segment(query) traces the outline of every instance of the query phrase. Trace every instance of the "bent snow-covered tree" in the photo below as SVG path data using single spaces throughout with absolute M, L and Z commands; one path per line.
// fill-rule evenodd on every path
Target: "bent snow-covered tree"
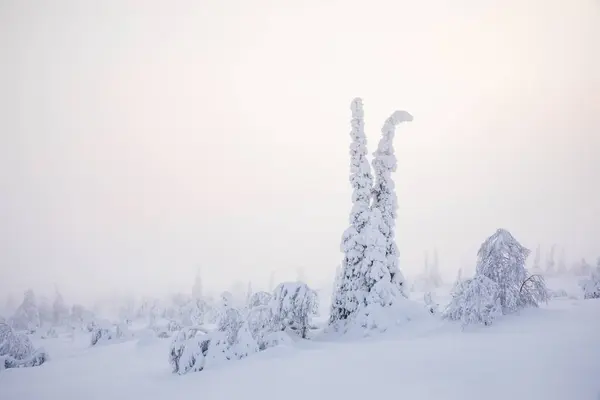
M 475 323 L 491 324 L 498 315 L 510 313 L 527 306 L 538 306 L 540 302 L 546 302 L 549 297 L 543 278 L 537 274 L 529 276 L 524 265 L 530 251 L 516 241 L 510 233 L 503 229 L 498 229 L 496 233 L 487 239 L 482 245 L 479 251 L 475 278 L 463 282 L 459 276 L 452 292 L 452 299 L 444 312 L 444 318 L 461 321 L 463 325 Z
M 351 102 L 352 120 L 350 155 L 350 181 L 353 189 L 352 198 L 353 205 L 349 219 L 350 225 L 345 231 L 342 238 L 341 249 L 344 254 L 340 275 L 336 280 L 330 320 L 331 325 L 348 320 L 360 313 L 363 317 L 373 312 L 372 306 L 391 306 L 396 298 L 403 295 L 404 280 L 398 268 L 398 253 L 394 233 L 395 215 L 397 205 L 391 173 L 397 167 L 392 142 L 396 124 L 413 119 L 407 112 L 395 112 L 386 122 L 382 130 L 383 136 L 373 163 L 377 173 L 377 181 L 374 188 L 370 165 L 367 159 L 366 137 L 364 130 L 364 115 L 361 99 L 357 98 Z
M 548 294 L 542 277 L 530 278 L 525 267 L 525 263 L 530 251 L 524 247 L 506 230 L 500 228 L 482 244 L 478 253 L 478 260 L 476 270 L 476 275 L 484 275 L 499 285 L 499 298 L 503 313 L 506 314 L 527 306 L 537 306 L 541 302 L 547 301 Z
M 396 285 L 402 294 L 406 296 L 404 285 L 404 278 L 399 269 L 399 253 L 395 238 L 395 227 L 398 207 L 394 181 L 390 175 L 397 170 L 397 161 L 393 144 L 396 126 L 403 122 L 409 122 L 413 120 L 412 115 L 405 111 L 396 111 L 386 120 L 381 130 L 382 136 L 372 162 L 375 173 L 375 182 L 372 191 L 373 202 L 372 209 L 379 210 L 381 217 L 380 229 L 386 240 L 386 265 L 391 277 L 392 283 Z

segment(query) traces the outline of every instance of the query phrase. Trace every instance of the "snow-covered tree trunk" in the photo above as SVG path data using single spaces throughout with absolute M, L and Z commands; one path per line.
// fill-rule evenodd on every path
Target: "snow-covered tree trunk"
M 377 151 L 374 153 L 373 166 L 375 174 L 375 183 L 372 190 L 373 203 L 372 208 L 380 211 L 381 217 L 381 222 L 380 229 L 386 240 L 386 264 L 391 276 L 392 281 L 398 288 L 402 294 L 406 296 L 404 285 L 404 278 L 399 269 L 399 253 L 395 236 L 395 229 L 398 205 L 394 182 L 391 176 L 392 172 L 395 172 L 397 167 L 397 161 L 393 144 L 396 126 L 402 122 L 413 121 L 412 115 L 405 111 L 396 111 L 386 120 L 382 128 L 382 137 L 379 143 Z

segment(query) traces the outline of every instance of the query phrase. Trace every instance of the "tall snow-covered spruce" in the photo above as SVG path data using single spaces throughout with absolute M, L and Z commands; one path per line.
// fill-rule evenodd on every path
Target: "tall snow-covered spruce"
M 353 205 L 349 219 L 350 225 L 344 232 L 340 249 L 344 254 L 340 273 L 333 297 L 330 324 L 337 327 L 338 323 L 353 319 L 363 327 L 380 327 L 377 321 L 381 307 L 392 306 L 398 297 L 402 297 L 404 281 L 398 267 L 398 251 L 395 243 L 394 228 L 397 203 L 391 173 L 397 168 L 392 143 L 395 127 L 399 122 L 412 120 L 412 116 L 406 112 L 395 112 L 386 122 L 382 130 L 383 136 L 373 164 L 377 172 L 377 181 L 374 187 L 369 163 L 367 159 L 366 137 L 364 130 L 364 116 L 361 98 L 355 98 L 351 104 L 352 118 L 350 135 L 352 139 L 350 147 L 350 181 L 353 189 L 352 198 Z
M 364 130 L 364 116 L 362 99 L 356 97 L 351 104 L 352 119 L 350 135 L 352 139 L 350 146 L 350 182 L 353 190 L 352 197 L 353 204 L 349 218 L 350 226 L 344 231 L 341 244 L 341 250 L 344 254 L 341 269 L 341 275 L 336 292 L 333 295 L 330 323 L 334 324 L 338 321 L 346 320 L 364 303 L 367 293 L 365 273 L 362 269 L 366 246 L 361 235 L 364 228 L 366 227 L 370 212 L 371 191 L 373 183 L 370 166 L 367 157 L 366 136 Z
M 390 175 L 397 170 L 397 161 L 393 144 L 396 126 L 403 122 L 409 122 L 413 120 L 413 116 L 405 111 L 395 111 L 385 122 L 381 130 L 382 136 L 372 162 L 375 173 L 375 182 L 372 192 L 373 201 L 372 210 L 378 210 L 381 215 L 381 223 L 379 227 L 386 240 L 386 265 L 391 275 L 392 282 L 397 286 L 401 293 L 405 296 L 404 278 L 399 269 L 399 253 L 395 238 L 395 227 L 398 207 L 394 181 Z

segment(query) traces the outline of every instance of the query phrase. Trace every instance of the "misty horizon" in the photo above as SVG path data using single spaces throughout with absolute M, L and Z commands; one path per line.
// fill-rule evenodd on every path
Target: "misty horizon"
M 120 293 L 148 294 L 190 290 L 199 267 L 207 290 L 217 293 L 238 282 L 266 286 L 274 270 L 278 281 L 294 279 L 300 267 L 309 283 L 319 286 L 330 283 L 341 260 L 340 241 L 352 205 L 349 181 L 350 101 L 358 95 L 364 100 L 368 154 L 375 152 L 384 120 L 396 109 L 409 111 L 415 121 L 398 127 L 394 143 L 399 166 L 394 175 L 399 205 L 397 231 L 401 271 L 409 278 L 422 271 L 425 251 L 438 250 L 442 277 L 452 282 L 458 269 L 474 270 L 478 246 L 499 228 L 507 229 L 533 253 L 540 244 L 542 263 L 551 245 L 564 248 L 568 265 L 584 258 L 593 264 L 600 255 L 600 191 L 600 74 L 600 7 L 598 1 L 582 0 L 565 7 L 564 2 L 539 0 L 479 2 L 463 0 L 459 4 L 374 1 L 365 9 L 360 2 L 307 2 L 295 7 L 263 2 L 179 2 L 171 7 L 148 1 L 139 9 L 134 2 L 104 2 L 91 7 L 79 2 L 32 5 L 24 1 L 0 4 L 0 124 L 0 294 L 13 294 L 19 302 L 25 289 L 51 295 L 56 283 L 69 303 Z

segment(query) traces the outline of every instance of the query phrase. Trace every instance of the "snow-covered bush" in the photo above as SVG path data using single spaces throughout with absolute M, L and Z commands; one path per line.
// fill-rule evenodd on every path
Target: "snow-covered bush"
M 106 328 L 97 327 L 92 330 L 90 343 L 92 346 L 112 340 L 115 338 L 115 334 L 110 330 L 112 329 Z
M 49 358 L 43 349 L 35 349 L 30 340 L 25 334 L 14 332 L 11 327 L 4 323 L 0 323 L 0 369 L 10 368 L 29 367 L 37 366 L 42 364 Z
M 31 290 L 27 290 L 24 294 L 24 298 L 22 304 L 17 309 L 11 320 L 11 324 L 14 329 L 18 330 L 35 331 L 41 324 L 39 311 L 37 306 L 34 292 Z
M 281 330 L 291 329 L 299 334 L 301 338 L 306 338 L 308 330 L 310 326 L 310 318 L 317 312 L 318 306 L 318 301 L 316 292 L 308 287 L 305 283 L 299 282 L 288 282 L 278 285 L 274 292 L 273 305 L 274 325 Z
M 260 306 L 265 306 L 269 305 L 271 300 L 273 296 L 270 293 L 262 291 L 257 292 L 253 293 L 249 300 L 249 304 L 248 305 L 250 309 Z
M 204 360 L 207 354 L 210 341 L 209 336 L 199 330 L 192 328 L 180 331 L 174 338 L 170 346 L 169 359 L 173 372 L 182 375 L 188 372 L 201 371 L 204 367 Z
M 541 277 L 533 278 L 529 277 L 524 265 L 530 251 L 524 247 L 507 231 L 503 229 L 499 229 L 482 244 L 478 252 L 478 260 L 476 270 L 476 275 L 483 275 L 495 282 L 499 289 L 499 298 L 503 313 L 506 314 L 527 306 L 535 306 L 548 299 L 547 290 L 544 281 Z
M 428 310 L 431 314 L 435 314 L 437 313 L 439 308 L 439 304 L 433 299 L 433 296 L 431 292 L 426 292 L 424 295 L 424 302 Z
M 502 314 L 502 309 L 500 299 L 500 286 L 492 280 L 483 275 L 476 275 L 473 279 L 464 281 L 459 285 L 455 286 L 452 299 L 446 308 L 443 315 L 446 319 L 460 321 L 463 326 L 470 324 L 479 324 L 490 325 L 496 317 Z
M 171 345 L 169 359 L 174 373 L 184 374 L 188 372 L 201 371 L 209 365 L 228 360 L 244 358 L 258 351 L 258 346 L 249 329 L 247 322 L 243 320 L 241 313 L 233 308 L 227 308 L 223 313 L 217 331 L 209 333 L 196 329 L 181 330 L 174 338 Z
M 247 321 L 249 330 L 256 341 L 261 351 L 269 347 L 266 338 L 276 330 L 273 311 L 270 305 L 257 305 L 248 311 Z
M 44 335 L 42 335 L 42 339 L 56 338 L 58 337 L 58 333 L 56 332 L 56 328 L 52 327 L 48 329 Z
M 564 298 L 569 297 L 569 295 L 567 291 L 563 289 L 548 289 L 548 294 L 550 298 Z
M 581 286 L 584 293 L 584 299 L 589 299 L 600 298 L 600 258 L 598 261 L 598 266 L 594 268 L 589 276 L 581 282 Z

